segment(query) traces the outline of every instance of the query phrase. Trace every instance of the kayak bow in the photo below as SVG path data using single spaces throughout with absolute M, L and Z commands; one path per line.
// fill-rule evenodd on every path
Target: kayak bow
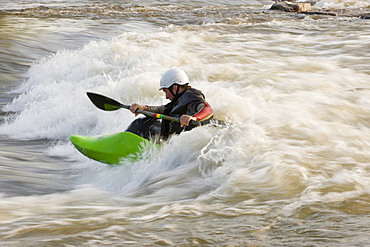
M 119 164 L 123 158 L 128 158 L 134 160 L 138 159 L 144 147 L 156 145 L 152 142 L 130 132 L 122 132 L 110 135 L 101 137 L 93 137 L 77 135 L 71 135 L 70 140 L 74 145 L 81 153 L 87 157 L 100 162 L 108 164 Z

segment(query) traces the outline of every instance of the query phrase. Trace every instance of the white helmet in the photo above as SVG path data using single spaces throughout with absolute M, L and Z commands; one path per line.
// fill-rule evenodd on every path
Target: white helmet
M 166 88 L 170 88 L 173 84 L 184 85 L 188 84 L 189 83 L 189 79 L 186 73 L 182 70 L 178 68 L 172 68 L 163 74 L 160 81 L 160 90 Z

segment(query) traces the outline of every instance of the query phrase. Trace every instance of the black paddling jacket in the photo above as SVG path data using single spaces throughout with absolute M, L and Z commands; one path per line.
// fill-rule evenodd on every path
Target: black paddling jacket
M 206 101 L 205 97 L 201 91 L 193 88 L 190 88 L 178 95 L 169 103 L 164 106 L 164 114 L 175 117 L 180 117 L 185 114 L 196 117 L 198 121 L 199 120 L 207 120 L 212 118 L 212 110 Z M 183 131 L 187 131 L 197 126 L 196 125 L 192 125 L 180 127 L 180 123 L 174 122 L 172 121 L 162 120 L 161 132 L 161 136 L 166 138 L 172 134 L 178 134 Z M 210 121 L 201 121 L 206 124 Z

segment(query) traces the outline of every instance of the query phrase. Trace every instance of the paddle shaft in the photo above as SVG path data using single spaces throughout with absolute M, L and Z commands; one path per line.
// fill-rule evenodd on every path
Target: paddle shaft
M 180 123 L 180 118 L 168 116 L 169 115 L 165 115 L 142 110 L 136 110 L 136 113 L 142 114 L 149 117 L 157 118 Z M 120 104 L 121 108 L 131 109 L 129 105 Z M 191 124 L 197 125 L 200 125 L 200 122 L 191 120 Z
M 87 94 L 89 98 L 95 106 L 102 110 L 108 111 L 112 111 L 117 110 L 121 108 L 130 109 L 130 105 L 125 105 L 115 100 L 105 96 L 99 94 L 88 92 L 87 93 Z M 149 117 L 157 118 L 180 123 L 180 118 L 174 117 L 169 116 L 157 113 L 149 112 L 150 111 L 137 110 L 136 112 L 140 114 L 142 114 Z M 190 124 L 199 126 L 202 122 L 190 120 Z

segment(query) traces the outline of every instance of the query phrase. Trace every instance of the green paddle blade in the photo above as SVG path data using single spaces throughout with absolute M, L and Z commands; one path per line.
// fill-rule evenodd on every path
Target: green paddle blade
M 99 94 L 88 92 L 87 91 L 87 95 L 92 102 L 95 106 L 102 110 L 109 111 L 113 111 L 117 110 L 121 108 L 128 108 L 129 106 L 124 105 L 117 101 L 105 96 Z
M 122 107 L 119 107 L 114 105 L 108 104 L 104 104 L 104 110 L 108 111 L 112 111 L 120 109 Z

